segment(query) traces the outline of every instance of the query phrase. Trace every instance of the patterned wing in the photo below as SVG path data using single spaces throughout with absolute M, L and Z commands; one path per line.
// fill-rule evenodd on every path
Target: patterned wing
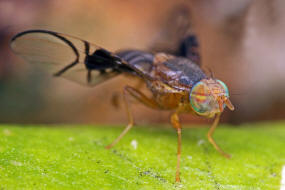
M 199 65 L 201 65 L 201 61 L 200 50 L 198 40 L 196 36 L 194 35 L 190 35 L 181 41 L 181 42 L 178 53 L 176 54 L 179 56 L 185 57 L 189 59 L 195 63 Z
M 158 36 L 154 39 L 154 43 L 152 47 L 150 47 L 151 51 L 156 52 L 162 52 L 172 54 L 178 56 L 185 57 L 189 59 L 195 63 L 201 65 L 200 49 L 197 37 L 195 34 L 191 21 L 191 13 L 189 7 L 182 5 L 178 5 L 180 6 L 173 7 L 168 14 L 167 18 L 166 18 L 164 23 L 162 23 L 160 31 Z
M 86 85 L 93 86 L 119 74 L 117 67 L 121 63 L 119 58 L 106 50 L 88 42 L 68 35 L 50 31 L 42 30 L 28 30 L 20 33 L 14 36 L 11 41 L 11 47 L 15 53 L 19 55 L 29 62 L 37 65 L 43 68 L 55 76 L 61 76 L 67 79 Z

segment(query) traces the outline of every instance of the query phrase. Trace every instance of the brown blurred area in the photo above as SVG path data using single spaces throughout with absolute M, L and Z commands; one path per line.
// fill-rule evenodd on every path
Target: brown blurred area
M 225 111 L 223 121 L 238 123 L 250 121 L 285 119 L 285 56 L 283 52 L 285 45 L 285 2 L 281 0 L 243 0 L 239 1 L 229 0 L 219 0 L 215 1 L 205 0 L 172 1 L 158 0 L 147 1 L 113 0 L 101 1 L 97 0 L 89 1 L 64 0 L 60 1 L 52 0 L 0 0 L 0 121 L 7 123 L 108 123 L 119 124 L 126 123 L 127 117 L 121 100 L 117 107 L 111 106 L 114 94 L 120 95 L 125 84 L 136 85 L 136 81 L 120 76 L 105 82 L 94 88 L 88 88 L 63 79 L 53 78 L 43 71 L 35 68 L 12 53 L 9 47 L 9 41 L 15 33 L 29 29 L 46 29 L 77 36 L 113 51 L 121 49 L 139 49 L 146 50 L 163 48 L 175 50 L 186 31 L 194 32 L 198 37 L 200 44 L 202 63 L 205 70 L 211 69 L 215 76 L 225 82 L 229 87 L 232 100 L 236 108 L 235 112 Z M 139 104 L 133 104 L 132 109 L 138 124 L 151 123 L 164 123 L 168 122 L 169 113 L 151 110 Z M 183 121 L 191 123 L 204 122 L 207 120 L 189 115 L 183 115 Z M 183 29 L 181 25 L 188 26 L 187 30 Z

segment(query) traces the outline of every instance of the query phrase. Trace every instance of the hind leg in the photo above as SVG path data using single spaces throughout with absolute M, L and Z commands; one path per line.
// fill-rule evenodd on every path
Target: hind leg
M 152 99 L 151 99 L 146 96 L 141 92 L 129 86 L 127 86 L 124 88 L 123 95 L 123 99 L 126 109 L 128 117 L 128 124 L 121 134 L 109 145 L 104 148 L 109 149 L 111 148 L 118 143 L 123 136 L 133 127 L 134 123 L 133 116 L 129 108 L 129 100 L 127 96 L 128 95 L 132 96 L 133 97 L 140 102 L 145 105 L 151 108 L 159 108 L 159 107 L 156 102 Z

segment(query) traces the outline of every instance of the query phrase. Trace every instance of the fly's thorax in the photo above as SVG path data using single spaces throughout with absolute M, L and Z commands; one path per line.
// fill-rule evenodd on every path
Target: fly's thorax
M 152 95 L 154 99 L 161 109 L 166 109 L 170 110 L 178 108 L 182 98 L 184 94 L 177 90 L 167 85 L 160 81 L 156 80 L 154 81 L 146 81 L 147 87 L 152 93 Z
M 190 92 L 190 97 L 189 95 L 191 105 L 193 110 L 199 115 L 206 117 L 213 117 L 215 114 L 223 112 L 223 109 L 227 106 L 232 110 L 233 110 L 233 106 L 229 100 L 229 92 L 227 87 L 222 81 L 215 79 L 210 78 L 208 79 L 203 79 L 195 84 L 192 88 Z

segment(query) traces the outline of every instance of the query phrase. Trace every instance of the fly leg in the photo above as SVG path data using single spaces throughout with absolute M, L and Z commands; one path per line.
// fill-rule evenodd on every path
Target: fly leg
M 135 89 L 141 89 L 145 83 L 143 80 L 139 79 L 139 80 L 135 86 Z
M 177 158 L 176 175 L 176 179 L 175 177 L 176 182 L 180 182 L 180 166 L 181 150 L 181 125 L 179 119 L 179 117 L 177 113 L 173 113 L 175 114 L 172 114 L 170 119 L 171 121 L 172 126 L 176 129 L 178 137 L 177 150 Z
M 136 99 L 140 102 L 149 107 L 154 108 L 159 108 L 159 107 L 156 102 L 152 99 L 151 99 L 146 96 L 141 92 L 129 86 L 127 86 L 124 88 L 123 95 L 123 99 L 126 109 L 128 116 L 128 120 L 129 120 L 128 124 L 121 134 L 109 145 L 104 148 L 109 149 L 111 148 L 120 141 L 121 138 L 133 127 L 134 123 L 133 116 L 129 108 L 129 99 L 127 99 L 127 94 L 128 94 Z
M 119 95 L 120 97 L 119 92 L 114 92 L 112 95 L 111 99 L 111 103 L 114 108 L 119 109 L 120 107 L 120 105 L 119 102 L 120 104 L 119 99 L 120 99 Z
M 221 114 L 217 114 L 215 117 L 214 121 L 209 131 L 208 132 L 207 136 L 209 141 L 219 153 L 221 153 L 224 157 L 229 158 L 231 157 L 231 155 L 226 153 L 217 145 L 215 141 L 212 137 L 213 134 L 219 122 Z
M 111 101 L 112 106 L 113 106 L 117 109 L 121 108 L 120 107 L 120 94 L 119 92 L 115 92 L 112 94 Z M 139 80 L 135 86 L 135 89 L 141 89 L 143 87 L 144 83 L 144 82 L 143 80 Z

